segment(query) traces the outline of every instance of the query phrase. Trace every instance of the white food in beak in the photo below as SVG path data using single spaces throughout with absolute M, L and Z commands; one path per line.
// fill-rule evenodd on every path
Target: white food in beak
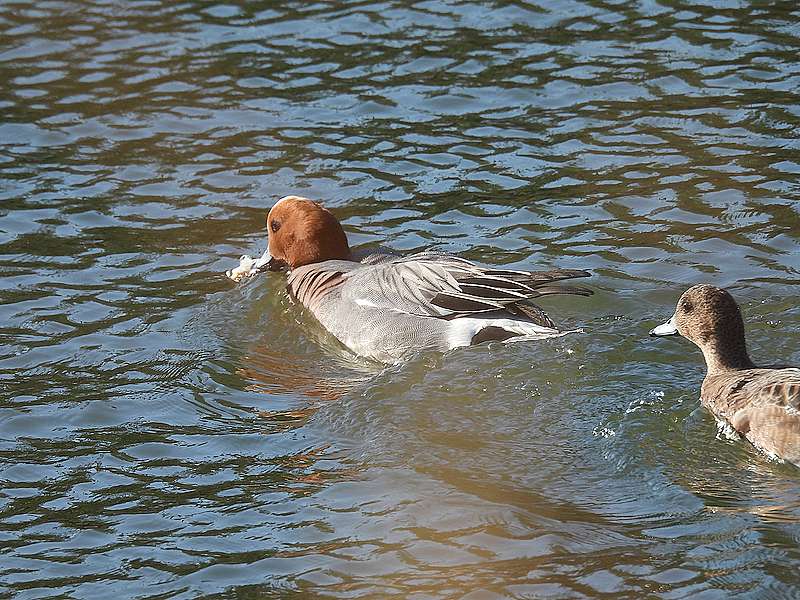
M 226 276 L 237 282 L 243 279 L 254 275 L 261 271 L 261 269 L 267 265 L 271 259 L 268 248 L 259 259 L 254 259 L 248 255 L 241 255 L 239 264 L 236 268 L 226 271 Z

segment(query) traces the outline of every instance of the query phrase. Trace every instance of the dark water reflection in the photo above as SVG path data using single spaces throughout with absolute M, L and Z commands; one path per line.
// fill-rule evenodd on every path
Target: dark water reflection
M 320 2 L 315 4 L 63 1 L 0 3 L 0 560 L 0 593 L 20 597 L 309 597 L 495 598 L 568 597 L 787 597 L 799 593 L 800 479 L 795 468 L 778 464 L 722 433 L 696 400 L 702 372 L 699 353 L 678 340 L 649 340 L 646 330 L 668 314 L 682 289 L 702 280 L 731 288 L 742 303 L 754 356 L 800 363 L 800 311 L 795 300 L 800 264 L 800 12 L 795 1 L 685 2 Z M 323 199 L 345 223 L 352 242 L 401 250 L 439 248 L 490 264 L 590 269 L 597 295 L 547 304 L 562 322 L 588 332 L 542 344 L 480 346 L 381 370 L 353 359 L 287 300 L 277 276 L 233 286 L 220 274 L 242 253 L 263 249 L 263 210 L 287 192 Z

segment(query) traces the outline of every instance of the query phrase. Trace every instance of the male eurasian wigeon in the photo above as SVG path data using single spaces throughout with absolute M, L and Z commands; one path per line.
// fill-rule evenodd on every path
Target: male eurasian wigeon
M 651 330 L 651 335 L 660 336 L 679 334 L 696 344 L 704 354 L 707 370 L 700 392 L 701 400 L 718 418 L 728 423 L 754 445 L 769 454 L 800 466 L 800 368 L 757 368 L 749 357 L 746 347 L 743 319 L 738 305 L 727 291 L 708 285 L 697 285 L 688 289 L 679 299 L 675 313 L 666 323 Z
M 533 340 L 565 335 L 542 309 L 530 303 L 531 299 L 557 294 L 591 295 L 586 288 L 555 285 L 558 281 L 590 275 L 582 270 L 557 270 L 537 272 L 482 268 L 462 258 L 433 252 L 423 252 L 404 257 L 372 255 L 360 262 L 354 260 L 342 227 L 333 214 L 316 202 L 297 196 L 287 196 L 276 203 L 267 215 L 268 249 L 258 261 L 243 256 L 239 267 L 227 273 L 234 280 L 264 270 L 289 270 L 288 291 L 315 316 L 325 328 L 354 353 L 381 362 L 394 362 L 416 351 L 427 349 L 443 351 L 491 340 Z

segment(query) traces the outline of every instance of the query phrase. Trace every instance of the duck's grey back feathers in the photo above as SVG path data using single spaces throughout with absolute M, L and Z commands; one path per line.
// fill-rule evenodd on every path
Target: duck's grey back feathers
M 481 268 L 466 260 L 456 257 L 427 252 L 361 268 L 345 275 L 346 282 L 342 292 L 344 298 L 359 305 L 404 312 L 410 314 L 443 318 L 501 310 L 513 304 L 555 293 L 590 295 L 592 291 L 582 288 L 551 285 L 565 279 L 590 276 L 586 271 L 566 270 L 531 272 Z
M 505 339 L 511 336 L 545 337 L 560 334 L 552 320 L 539 308 L 529 303 L 531 299 L 554 294 L 591 295 L 591 290 L 574 286 L 558 286 L 557 281 L 590 275 L 586 271 L 564 270 L 533 272 L 481 268 L 464 259 L 430 252 L 405 257 L 369 258 L 366 264 L 348 261 L 327 261 L 296 268 L 288 275 L 288 290 L 319 319 L 323 325 L 346 345 L 360 354 L 386 361 L 394 360 L 411 350 L 426 348 L 444 350 L 488 339 Z M 496 328 L 496 335 L 489 333 L 477 334 L 491 326 Z

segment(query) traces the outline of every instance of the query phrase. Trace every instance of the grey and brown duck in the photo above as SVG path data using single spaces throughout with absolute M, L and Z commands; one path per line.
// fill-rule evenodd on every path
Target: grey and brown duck
M 727 291 L 710 285 L 697 285 L 688 289 L 678 301 L 675 313 L 669 321 L 650 331 L 651 335 L 660 336 L 679 334 L 696 344 L 703 353 L 708 370 L 699 393 L 701 401 L 718 418 L 726 422 L 758 448 L 769 454 L 800 466 L 800 368 L 786 367 L 757 367 L 749 357 L 746 345 L 743 319 L 738 304 Z

